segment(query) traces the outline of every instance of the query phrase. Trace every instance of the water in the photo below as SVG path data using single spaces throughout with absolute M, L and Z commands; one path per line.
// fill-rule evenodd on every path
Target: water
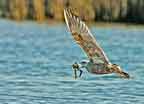
M 144 104 L 144 40 L 144 32 L 143 28 L 139 29 L 135 28 L 126 28 L 112 27 L 106 28 L 98 27 L 96 28 L 95 26 L 91 27 L 92 33 L 95 34 L 99 43 L 104 49 L 112 63 L 118 64 L 134 78 L 128 79 L 130 80 L 120 78 L 115 75 L 94 75 L 90 74 L 85 71 L 81 78 L 76 80 L 73 79 L 72 76 L 71 64 L 82 59 L 86 59 L 86 56 L 76 43 L 73 41 L 71 36 L 64 24 L 61 25 L 51 26 L 42 23 L 42 25 L 30 22 L 22 23 L 17 23 L 9 21 L 4 20 L 0 20 L 0 104 Z

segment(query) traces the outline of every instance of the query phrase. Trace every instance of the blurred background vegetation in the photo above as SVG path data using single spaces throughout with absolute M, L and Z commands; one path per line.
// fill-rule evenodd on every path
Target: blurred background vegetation
M 19 21 L 26 20 L 35 20 L 39 22 L 43 22 L 47 20 L 58 21 L 62 21 L 64 20 L 63 13 L 63 8 L 66 7 L 70 7 L 75 8 L 76 12 L 77 10 L 78 15 L 80 15 L 83 20 L 88 21 L 93 21 L 112 22 L 124 22 L 135 23 L 139 23 L 143 24 L 144 22 L 144 0 L 0 0 L 0 17 L 2 18 L 6 18 L 15 20 Z

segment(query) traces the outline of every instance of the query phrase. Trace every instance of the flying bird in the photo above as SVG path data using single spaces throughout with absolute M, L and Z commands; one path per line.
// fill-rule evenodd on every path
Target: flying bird
M 84 68 L 87 69 L 88 72 L 95 74 L 106 74 L 115 73 L 121 77 L 126 78 L 130 78 L 129 74 L 123 71 L 121 67 L 119 65 L 113 64 L 111 63 L 106 55 L 103 50 L 97 42 L 96 40 L 84 22 L 77 16 L 74 13 L 71 8 L 65 8 L 64 11 L 64 15 L 65 21 L 67 25 L 68 28 L 77 44 L 82 48 L 88 57 L 89 60 L 87 61 L 82 61 L 78 63 L 76 61 L 72 66 L 73 70 L 74 68 L 75 78 L 77 78 L 77 71 L 81 72 L 80 73 L 79 77 L 81 77 Z

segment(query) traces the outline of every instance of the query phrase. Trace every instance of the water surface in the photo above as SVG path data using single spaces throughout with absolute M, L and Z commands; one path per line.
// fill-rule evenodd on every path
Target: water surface
M 144 40 L 144 29 L 133 28 L 105 27 L 99 27 L 93 26 L 90 28 L 97 39 L 99 43 L 103 48 L 112 63 L 119 64 L 124 70 L 130 74 L 133 78 L 128 80 L 119 78 L 115 75 L 94 75 L 90 74 L 85 71 L 81 78 L 76 80 L 72 79 L 72 73 L 71 66 L 75 61 L 79 61 L 87 58 L 83 51 L 79 47 L 73 40 L 65 25 L 63 23 L 62 25 L 50 26 L 46 24 L 38 24 L 29 22 L 23 23 L 18 23 L 4 20 L 0 20 L 0 103 L 3 104 L 117 104 L 144 104 Z

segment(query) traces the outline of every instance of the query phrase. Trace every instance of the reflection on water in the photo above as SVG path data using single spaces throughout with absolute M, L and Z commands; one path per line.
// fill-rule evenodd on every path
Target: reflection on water
M 121 104 L 143 104 L 144 102 L 143 97 L 144 99 L 144 63 L 144 44 L 143 46 L 144 30 L 142 29 L 133 29 L 113 27 L 106 28 L 98 27 L 91 27 L 92 32 L 96 35 L 97 40 L 101 45 L 110 59 L 113 63 L 120 64 L 133 78 L 129 80 L 122 79 L 114 75 L 93 75 L 86 72 L 83 75 L 81 79 L 75 80 L 72 77 L 71 64 L 76 61 L 79 61 L 86 58 L 86 57 L 81 50 L 78 45 L 75 44 L 72 38 L 65 25 L 50 26 L 46 25 L 39 25 L 35 23 L 18 23 L 7 21 L 1 20 L 0 23 L 0 100 L 1 104 L 13 103 L 22 104 L 62 104 L 66 103 L 71 104 L 109 104 Z

